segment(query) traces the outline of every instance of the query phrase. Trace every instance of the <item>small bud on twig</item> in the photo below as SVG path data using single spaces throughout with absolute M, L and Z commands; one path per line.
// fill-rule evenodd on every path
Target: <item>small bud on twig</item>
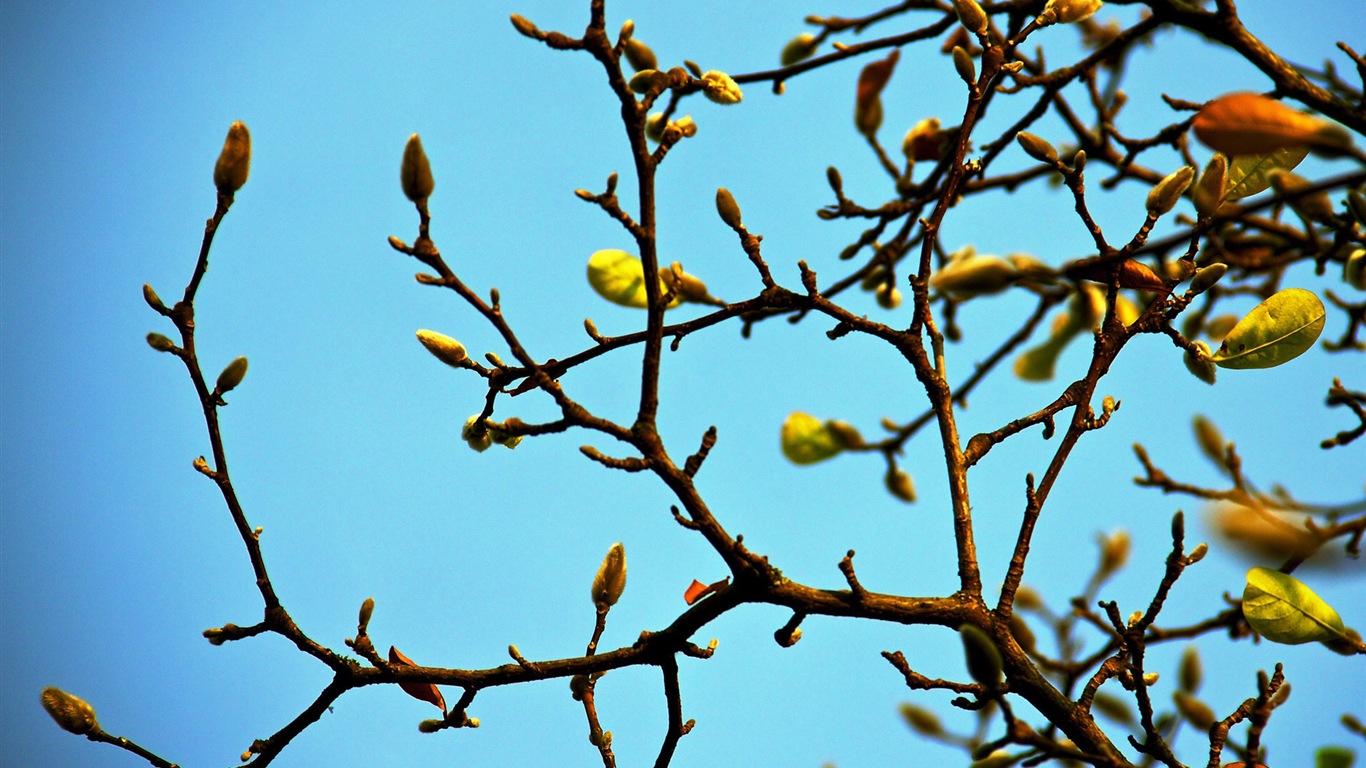
M 599 610 L 605 610 L 617 602 L 625 589 L 627 567 L 624 546 L 620 541 L 610 547 L 593 581 L 591 598 Z
M 146 339 L 149 346 L 155 350 L 161 352 L 172 352 L 176 347 L 175 343 L 169 338 L 159 333 L 152 332 L 147 334 Z
M 251 157 L 251 143 L 249 131 L 244 123 L 238 121 L 231 124 L 222 150 L 216 163 L 213 176 L 215 185 L 222 196 L 230 197 L 246 183 L 248 177 Z
M 742 226 L 742 218 L 740 209 L 732 194 L 725 187 L 718 187 L 716 194 L 715 202 L 718 213 L 723 222 L 733 229 L 739 230 Z
M 401 186 L 406 197 L 415 203 L 423 202 L 434 192 L 434 179 L 430 165 L 418 134 L 413 133 L 405 145 L 401 166 Z
M 219 375 L 216 382 L 216 391 L 220 394 L 226 393 L 237 387 L 245 377 L 249 363 L 245 356 L 239 356 L 230 362 Z
M 41 694 L 41 701 L 44 708 L 59 726 L 72 734 L 85 735 L 99 728 L 93 707 L 83 700 L 56 687 L 46 687 Z

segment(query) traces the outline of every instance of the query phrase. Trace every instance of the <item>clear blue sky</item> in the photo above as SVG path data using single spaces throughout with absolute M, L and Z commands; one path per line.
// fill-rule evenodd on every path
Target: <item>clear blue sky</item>
M 723 576 L 718 558 L 672 520 L 662 487 L 587 463 L 577 446 L 617 447 L 580 433 L 527 440 L 515 451 L 470 452 L 458 428 L 483 403 L 481 380 L 440 366 L 412 338 L 419 327 L 456 335 L 475 353 L 507 350 L 457 297 L 414 283 L 415 262 L 388 249 L 386 235 L 414 238 L 417 220 L 396 181 L 404 139 L 420 131 L 436 172 L 433 234 L 451 266 L 477 290 L 499 287 L 507 316 L 535 356 L 559 358 L 585 347 L 584 316 L 612 335 L 638 327 L 644 316 L 593 296 L 582 275 L 592 250 L 632 246 L 618 226 L 571 194 L 621 171 L 624 200 L 633 187 L 624 136 L 600 66 L 586 56 L 551 51 L 515 34 L 506 16 L 519 11 L 546 29 L 582 30 L 588 2 L 518 4 L 179 4 L 7 3 L 0 13 L 0 323 L 0 657 L 0 738 L 10 765 L 136 766 L 135 756 L 63 734 L 38 707 L 40 688 L 55 684 L 90 700 L 105 727 L 186 766 L 223 765 L 292 718 L 327 682 L 326 670 L 272 636 L 213 648 L 199 636 L 205 627 L 258 621 L 261 608 L 245 555 L 215 488 L 190 466 L 208 447 L 198 406 L 180 363 L 146 348 L 144 334 L 173 330 L 141 302 L 144 281 L 168 298 L 182 292 L 215 200 L 210 171 L 229 123 L 245 120 L 255 140 L 251 178 L 219 232 L 198 306 L 200 356 L 210 370 L 246 354 L 252 369 L 222 414 L 232 473 L 282 598 L 306 632 L 339 651 L 364 597 L 377 599 L 372 637 L 432 666 L 486 667 L 505 663 L 508 642 L 533 659 L 580 655 L 593 627 L 588 583 L 609 544 L 624 541 L 631 569 L 627 593 L 612 614 L 603 647 L 621 646 L 678 615 L 687 583 Z M 862 339 L 826 340 L 827 322 L 765 323 L 745 342 L 734 324 L 693 336 L 665 358 L 661 428 L 674 455 L 686 455 L 711 423 L 722 436 L 698 482 L 721 521 L 796 580 L 838 589 L 837 561 L 852 547 L 865 586 L 920 596 L 953 590 L 947 495 L 930 432 L 907 449 L 922 501 L 908 508 L 882 491 L 878 460 L 854 456 L 800 469 L 778 455 L 778 426 L 792 409 L 846 419 L 874 435 L 882 415 L 906 421 L 924 408 L 919 386 L 889 348 Z M 1240 446 L 1251 476 L 1323 503 L 1361 498 L 1362 446 L 1322 453 L 1316 443 L 1349 421 L 1320 403 L 1333 375 L 1362 388 L 1362 362 L 1315 351 L 1277 371 L 1224 372 L 1214 388 L 1187 376 L 1170 344 L 1140 339 L 1101 388 L 1124 402 L 1110 427 L 1085 439 L 1041 522 L 1027 579 L 1063 606 L 1094 559 L 1094 534 L 1125 527 L 1135 538 L 1134 562 L 1106 594 L 1126 613 L 1147 604 L 1165 556 L 1170 514 L 1199 504 L 1134 488 L 1131 442 L 1142 441 L 1169 471 L 1195 482 L 1218 483 L 1188 436 L 1191 413 L 1209 413 Z M 911 695 L 878 652 L 897 648 L 929 676 L 963 675 L 957 638 L 945 630 L 808 619 L 800 645 L 780 650 L 770 635 L 788 616 L 772 607 L 746 607 L 704 629 L 697 641 L 721 640 L 713 660 L 682 660 L 683 715 L 699 722 L 680 747 L 676 765 L 925 765 L 947 754 L 915 742 L 895 712 L 903 699 L 935 707 L 958 729 L 972 722 L 940 693 Z M 735 108 L 689 100 L 700 133 L 672 151 L 660 175 L 660 248 L 729 299 L 753 296 L 758 281 L 711 205 L 716 186 L 732 189 L 780 282 L 796 287 L 799 258 L 831 280 L 856 226 L 818 221 L 827 164 L 841 167 L 850 196 L 874 203 L 892 193 L 850 121 L 856 61 L 793 80 L 782 98 L 753 86 Z M 564 680 L 481 692 L 471 711 L 483 728 L 423 736 L 415 725 L 435 711 L 388 686 L 350 693 L 277 764 L 600 765 Z M 611 28 L 629 17 L 662 59 L 738 73 L 770 68 L 807 11 L 856 15 L 877 9 L 869 4 L 608 3 Z M 1336 723 L 1348 681 L 1366 682 L 1360 663 L 1308 647 L 1209 643 L 1207 700 L 1224 714 L 1251 692 L 1255 671 L 1284 660 L 1296 693 L 1267 731 L 1276 766 L 1305 765 L 1314 746 L 1351 739 Z M 1193 101 L 1270 85 L 1256 70 L 1167 31 L 1136 57 L 1125 127 L 1134 136 L 1172 119 L 1159 94 Z M 1047 191 L 964 204 L 944 226 L 945 246 L 1033 254 L 1054 264 L 1087 253 L 1066 195 Z M 1018 522 L 1025 471 L 1041 472 L 1051 448 L 1034 429 L 993 452 L 971 475 L 986 578 L 999 581 Z M 1243 5 L 1249 28 L 1295 60 L 1351 67 L 1332 45 L 1344 31 L 1366 29 L 1366 12 L 1353 0 Z M 656 670 L 615 671 L 599 684 L 600 711 L 623 766 L 653 761 L 666 717 Z M 949 61 L 927 49 L 907 49 L 886 95 L 885 143 L 925 116 L 956 122 L 964 94 Z M 1241 590 L 1245 562 L 1218 548 L 1178 585 L 1164 623 L 1201 619 Z M 569 393 L 608 417 L 630 418 L 639 354 L 631 350 L 564 377 Z M 1000 378 L 981 389 L 961 419 L 967 435 L 1042 406 L 1059 388 Z M 1009 301 L 967 306 L 949 366 L 960 380 L 1008 331 Z M 1305 577 L 1358 628 L 1366 627 L 1360 565 L 1355 579 L 1311 570 Z M 1100 220 L 1118 241 L 1141 222 L 1142 189 L 1128 186 L 1096 203 Z M 498 417 L 553 418 L 544 397 L 500 398 Z M 1076 47 L 1076 31 L 1057 27 L 1036 36 L 1059 63 Z M 999 100 L 985 130 L 1008 124 L 1024 106 Z M 1179 646 L 1151 654 L 1168 681 Z M 1062 376 L 1080 374 L 1081 345 L 1062 360 Z M 1318 290 L 1330 283 L 1304 271 L 1286 282 Z M 863 296 L 860 311 L 897 320 Z

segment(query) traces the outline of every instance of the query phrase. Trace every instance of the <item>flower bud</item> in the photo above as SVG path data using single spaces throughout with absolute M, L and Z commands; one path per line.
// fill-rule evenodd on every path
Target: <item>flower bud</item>
M 161 352 L 172 352 L 176 347 L 175 343 L 169 338 L 159 333 L 152 332 L 147 334 L 146 339 L 149 346 L 155 350 Z
M 974 0 L 953 0 L 953 4 L 960 23 L 970 32 L 980 35 L 986 33 L 988 26 L 988 19 L 987 15 L 980 5 Z
M 1349 255 L 1344 265 L 1343 280 L 1358 290 L 1366 290 L 1366 249 L 1358 248 Z
M 1143 675 L 1142 681 L 1145 686 L 1150 687 L 1156 685 L 1160 678 L 1160 674 L 1156 672 L 1148 672 Z
M 536 39 L 540 39 L 540 31 L 532 22 L 518 14 L 513 13 L 510 17 L 510 21 L 519 33 L 529 38 Z
M 1096 694 L 1093 700 L 1093 709 L 1118 722 L 1126 724 L 1134 724 L 1136 719 L 1128 701 L 1101 691 Z
M 439 719 L 427 719 L 420 721 L 418 728 L 421 733 L 434 733 L 442 729 L 443 725 L 443 721 Z M 518 18 L 514 14 L 514 18 Z
M 416 337 L 431 354 L 443 362 L 453 367 L 461 368 L 466 366 L 468 359 L 467 351 L 460 342 L 448 336 L 429 330 L 423 329 L 417 331 Z
M 1011 633 L 1019 646 L 1027 653 L 1035 652 L 1037 645 L 1037 639 L 1026 621 L 1018 614 L 1012 613 L 1010 620 Z
M 879 305 L 884 309 L 893 310 L 899 307 L 902 301 L 901 291 L 893 285 L 883 283 L 878 288 L 876 292 L 876 299 Z
M 889 469 L 884 478 L 884 483 L 888 491 L 897 498 L 908 503 L 914 503 L 917 499 L 917 494 L 912 477 L 907 473 L 898 469 Z
M 842 195 L 842 176 L 836 167 L 832 166 L 828 166 L 827 171 L 827 180 L 833 191 L 838 195 Z
M 1189 566 L 1202 561 L 1208 552 L 1208 544 L 1203 542 L 1196 545 L 1186 557 L 1186 561 Z
M 145 302 L 154 310 L 163 314 L 167 311 L 165 306 L 153 288 L 148 284 L 144 284 L 142 289 Z
M 637 72 L 628 82 L 628 86 L 631 91 L 638 94 L 648 93 L 658 83 L 661 88 L 666 86 L 668 76 L 656 69 L 645 69 Z
M 1131 539 L 1127 531 L 1121 529 L 1101 539 L 1100 575 L 1107 576 L 1112 574 L 1123 568 L 1128 561 L 1131 549 Z
M 696 136 L 698 129 L 696 123 L 690 115 L 686 115 L 683 117 L 670 123 L 666 127 L 672 127 L 677 129 L 684 138 L 690 138 Z
M 652 113 L 646 121 L 644 130 L 646 137 L 656 142 L 661 141 L 666 124 L 663 113 Z
M 1200 350 L 1201 354 L 1197 356 L 1188 352 L 1184 353 L 1183 362 L 1190 373 L 1206 383 L 1212 385 L 1216 383 L 1217 373 L 1217 366 L 1212 360 L 1212 351 L 1209 345 L 1203 341 L 1196 341 L 1195 346 Z
M 1147 197 L 1146 205 L 1148 212 L 1156 216 L 1160 216 L 1170 211 L 1180 199 L 1182 195 L 1190 185 L 1194 177 L 1194 169 L 1189 166 L 1184 166 L 1167 176 L 1154 186 Z
M 1193 644 L 1187 646 L 1183 653 L 1180 661 L 1178 674 L 1179 680 L 1179 686 L 1182 691 L 1189 693 L 1195 693 L 1200 688 L 1203 678 L 1203 667 L 1197 647 Z
M 434 190 L 434 180 L 429 162 L 418 134 L 413 133 L 406 143 L 402 159 L 400 175 L 403 192 L 409 200 L 418 203 L 427 199 Z
M 1021 131 L 1016 136 L 1017 141 L 1028 155 L 1038 161 L 1051 164 L 1056 162 L 1058 158 L 1058 153 L 1051 143 L 1033 134 Z
M 616 603 L 623 593 L 626 583 L 627 568 L 626 557 L 623 544 L 618 542 L 610 547 L 593 581 L 591 598 L 599 610 L 605 610 Z
M 899 707 L 899 711 L 903 719 L 911 729 L 922 735 L 929 736 L 938 736 L 945 732 L 941 721 L 937 714 L 930 710 L 910 703 L 902 703 Z
M 1203 454 L 1221 468 L 1225 466 L 1226 458 L 1226 440 L 1216 425 L 1210 419 L 1198 413 L 1192 420 L 1193 430 L 1199 447 Z
M 633 37 L 628 37 L 623 41 L 622 46 L 623 53 L 634 70 L 638 72 L 646 70 L 658 70 L 658 64 L 657 57 L 650 47 Z
M 1184 691 L 1175 691 L 1173 695 L 1173 700 L 1178 710 L 1185 719 L 1197 728 L 1207 732 L 1217 719 L 1214 712 L 1208 705 Z
M 363 601 L 358 614 L 358 627 L 362 628 L 367 627 L 373 613 L 375 602 L 372 597 L 368 597 Z
M 492 443 L 492 437 L 486 424 L 478 423 L 479 415 L 469 417 L 463 426 L 461 436 L 470 447 L 477 452 L 482 452 L 488 449 Z
M 85 735 L 99 728 L 93 707 L 83 700 L 56 687 L 46 687 L 41 694 L 41 701 L 44 708 L 59 726 L 72 734 Z
M 965 49 L 960 46 L 955 46 L 952 51 L 952 56 L 955 67 L 961 79 L 967 84 L 971 86 L 975 84 L 976 80 L 976 76 L 975 65 L 971 57 Z
M 863 439 L 857 428 L 845 421 L 830 419 L 825 422 L 825 428 L 835 438 L 837 442 L 845 448 L 859 447 L 864 445 Z
M 226 393 L 237 387 L 245 377 L 248 366 L 248 361 L 246 357 L 240 356 L 230 362 L 218 376 L 216 384 L 216 391 L 220 394 Z
M 819 44 L 817 37 L 810 33 L 801 33 L 789 41 L 784 47 L 780 56 L 780 62 L 784 67 L 793 65 L 810 57 L 815 53 Z
M 1198 270 L 1192 279 L 1188 290 L 1192 296 L 1198 295 L 1206 291 L 1221 279 L 1227 270 L 1227 265 L 1220 263 L 1213 263 Z
M 982 630 L 973 625 L 965 624 L 959 628 L 960 638 L 964 646 L 967 668 L 971 677 L 990 692 L 994 692 L 1000 684 L 1003 671 L 1003 661 L 999 650 L 992 639 Z
M 1026 585 L 1022 584 L 1016 589 L 1014 604 L 1015 606 L 1025 610 L 1034 610 L 1042 608 L 1044 604 L 1042 597 L 1036 590 Z
M 742 227 L 742 220 L 741 211 L 732 194 L 725 187 L 719 187 L 716 192 L 715 203 L 719 215 L 725 224 L 733 229 L 738 230 Z
M 1102 0 L 1049 0 L 1040 16 L 1035 21 L 1041 27 L 1056 23 L 1071 23 L 1083 20 L 1094 14 L 1103 4 Z
M 726 105 L 740 103 L 743 97 L 740 87 L 730 76 L 723 72 L 716 70 L 707 71 L 701 78 L 703 90 L 706 97 L 715 103 Z
M 244 123 L 238 121 L 231 124 L 222 150 L 216 162 L 213 176 L 215 185 L 220 193 L 225 196 L 231 196 L 245 184 L 248 179 L 251 156 L 251 141 L 249 131 Z

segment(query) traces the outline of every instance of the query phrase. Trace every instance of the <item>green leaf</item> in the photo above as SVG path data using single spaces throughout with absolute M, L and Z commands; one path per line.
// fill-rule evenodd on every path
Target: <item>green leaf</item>
M 1285 644 L 1299 644 L 1318 641 L 1328 641 L 1346 636 L 1346 628 L 1337 612 L 1304 584 L 1293 577 L 1271 569 L 1255 567 L 1247 572 L 1247 583 L 1243 595 L 1242 610 L 1250 626 L 1261 635 L 1274 642 Z
M 1298 146 L 1279 149 L 1265 154 L 1255 155 L 1240 155 L 1230 159 L 1226 174 L 1222 200 L 1230 202 L 1259 193 L 1270 187 L 1270 177 L 1276 171 L 1290 171 L 1299 165 L 1310 151 L 1307 146 Z
M 823 421 L 807 413 L 801 412 L 792 412 L 786 419 L 781 430 L 781 444 L 783 454 L 792 462 L 799 465 L 813 464 L 834 457 L 844 450 L 845 444 Z
M 616 248 L 596 251 L 590 258 L 587 271 L 589 283 L 600 296 L 618 305 L 646 309 L 647 303 L 643 264 L 639 258 Z M 676 297 L 669 307 L 677 306 L 681 301 Z M 661 280 L 661 293 L 667 290 Z
M 1212 359 L 1220 367 L 1232 369 L 1269 368 L 1288 362 L 1306 351 L 1314 344 L 1324 327 L 1326 312 L 1322 303 L 1313 292 L 1298 288 L 1290 288 L 1278 292 L 1256 307 L 1237 323 L 1224 339 L 1219 349 Z
M 1355 761 L 1355 752 L 1347 747 L 1335 746 L 1325 746 L 1318 749 L 1315 754 L 1315 768 L 1352 768 Z

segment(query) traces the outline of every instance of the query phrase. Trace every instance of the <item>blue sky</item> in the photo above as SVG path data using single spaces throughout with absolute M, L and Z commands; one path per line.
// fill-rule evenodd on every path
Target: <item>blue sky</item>
M 622 449 L 582 432 L 527 440 L 515 451 L 470 452 L 458 429 L 483 403 L 481 380 L 435 362 L 412 337 L 419 327 L 454 335 L 474 352 L 507 352 L 469 307 L 411 279 L 420 265 L 386 246 L 388 234 L 413 239 L 417 221 L 396 180 L 406 136 L 420 131 L 436 176 L 433 235 L 452 267 L 475 289 L 500 288 L 505 313 L 534 356 L 563 357 L 585 347 L 584 316 L 610 335 L 636 329 L 644 316 L 595 297 L 582 276 L 591 251 L 632 246 L 617 224 L 571 194 L 621 171 L 623 201 L 634 188 L 624 136 L 600 66 L 586 56 L 551 51 L 515 34 L 506 16 L 518 11 L 545 29 L 582 30 L 588 3 L 523 3 L 361 5 L 5 4 L 0 32 L 0 209 L 3 363 L 0 367 L 0 652 L 5 658 L 0 736 L 14 765 L 136 766 L 133 755 L 62 734 L 37 705 L 40 688 L 55 684 L 90 700 L 105 727 L 184 765 L 225 764 L 299 712 L 326 682 L 327 671 L 274 637 L 212 647 L 198 633 L 226 622 L 253 624 L 261 610 L 245 555 L 214 487 L 190 467 L 208 448 L 197 403 L 180 363 L 146 348 L 145 333 L 173 331 L 139 297 L 145 281 L 168 299 L 183 290 L 214 202 L 211 169 L 229 123 L 243 119 L 254 137 L 252 176 L 220 230 L 198 304 L 199 352 L 209 371 L 246 354 L 252 369 L 222 415 L 231 471 L 283 602 L 312 637 L 341 651 L 365 596 L 378 601 L 371 636 L 433 666 L 487 667 L 505 663 L 508 642 L 533 659 L 580 655 L 593 626 L 588 583 L 609 544 L 625 542 L 631 577 L 602 645 L 615 648 L 673 620 L 688 582 L 725 575 L 713 552 L 673 522 L 662 486 L 587 463 L 576 448 L 587 441 L 620 456 Z M 689 453 L 709 424 L 722 436 L 698 483 L 721 521 L 795 580 L 838 589 L 837 561 L 852 547 L 867 588 L 927 596 L 954 589 L 947 495 L 929 431 L 907 447 L 922 501 L 908 508 L 882 491 L 880 462 L 855 455 L 800 469 L 778 454 L 778 426 L 793 409 L 848 420 L 874 435 L 881 416 L 909 420 L 925 407 L 918 384 L 889 348 L 864 339 L 826 340 L 827 323 L 764 323 L 747 342 L 732 323 L 690 337 L 665 358 L 660 428 L 674 455 Z M 1101 388 L 1124 402 L 1110 427 L 1084 439 L 1044 515 L 1027 578 L 1060 606 L 1083 584 L 1098 532 L 1127 528 L 1135 538 L 1133 562 L 1106 593 L 1127 614 L 1150 599 L 1176 508 L 1198 520 L 1199 504 L 1132 487 L 1137 440 L 1174 476 L 1217 484 L 1188 435 L 1191 413 L 1208 413 L 1239 446 L 1251 476 L 1320 502 L 1361 498 L 1361 446 L 1323 453 L 1316 443 L 1349 423 L 1321 400 L 1334 375 L 1360 390 L 1361 361 L 1315 351 L 1278 370 L 1223 373 L 1214 388 L 1190 378 L 1169 343 L 1138 339 Z M 808 619 L 800 645 L 780 650 L 770 637 L 788 615 L 762 605 L 734 611 L 695 638 L 721 640 L 713 660 L 682 660 L 684 716 L 698 719 L 675 764 L 914 765 L 951 755 L 915 741 L 895 713 L 905 699 L 937 708 L 955 728 L 972 723 L 940 694 L 910 694 L 878 652 L 897 648 L 929 676 L 963 675 L 957 638 L 945 630 Z M 800 258 L 828 280 L 841 274 L 836 255 L 860 230 L 812 215 L 831 200 L 824 168 L 838 165 L 851 198 L 875 203 L 892 192 L 850 121 L 857 61 L 791 80 L 783 97 L 749 86 L 741 106 L 686 102 L 701 131 L 672 151 L 659 177 L 660 249 L 729 300 L 754 295 L 758 280 L 711 204 L 716 186 L 732 189 L 779 282 L 795 288 Z M 483 728 L 423 736 L 415 724 L 435 711 L 388 686 L 351 693 L 285 752 L 278 765 L 444 762 L 477 765 L 600 765 L 564 680 L 481 692 L 471 710 Z M 1296 694 L 1267 731 L 1275 765 L 1305 764 L 1313 746 L 1350 740 L 1336 722 L 1348 680 L 1366 681 L 1359 664 L 1314 647 L 1207 643 L 1208 702 L 1225 713 L 1250 693 L 1255 671 L 1284 661 Z M 877 3 L 795 10 L 778 3 L 610 4 L 610 27 L 630 18 L 662 59 L 738 73 L 770 68 L 807 11 L 856 16 Z M 1064 192 L 1041 190 L 968 201 L 946 220 L 944 244 L 1060 262 L 1088 251 Z M 1172 120 L 1159 94 L 1195 101 L 1270 85 L 1261 73 L 1188 37 L 1166 32 L 1135 57 L 1123 127 L 1136 136 Z M 1052 447 L 1033 430 L 996 449 L 970 476 L 985 578 L 999 581 L 1017 527 L 1025 471 L 1041 473 Z M 1348 63 L 1332 46 L 1343 29 L 1362 29 L 1366 11 L 1345 1 L 1243 7 L 1249 29 L 1296 61 Z M 615 671 L 599 684 L 600 710 L 623 766 L 652 761 L 664 728 L 663 696 L 655 669 Z M 947 57 L 908 48 L 885 95 L 885 144 L 928 115 L 955 122 L 964 95 Z M 1240 592 L 1247 562 L 1217 548 L 1177 586 L 1165 623 L 1200 619 Z M 566 375 L 567 392 L 606 417 L 631 418 L 640 357 L 632 349 Z M 981 388 L 960 418 L 965 435 L 991 428 L 1051 401 L 1060 385 L 1024 384 L 1003 374 Z M 1025 305 L 1007 299 L 964 307 L 965 341 L 949 352 L 956 381 L 1014 328 L 998 318 Z M 1119 241 L 1142 222 L 1142 187 L 1095 195 L 1098 220 Z M 1358 628 L 1366 624 L 1360 581 L 1314 571 L 1305 577 Z M 552 404 L 534 394 L 500 399 L 497 417 L 554 418 Z M 1076 49 L 1075 31 L 1054 27 L 1035 37 L 1058 63 Z M 1023 106 L 1000 99 L 983 131 L 1013 123 Z M 1333 283 L 1302 270 L 1286 283 L 1318 290 Z M 852 306 L 892 323 L 899 319 L 863 295 Z M 1180 647 L 1155 649 L 1153 668 L 1170 672 Z M 1081 344 L 1062 359 L 1061 376 L 1081 373 Z

